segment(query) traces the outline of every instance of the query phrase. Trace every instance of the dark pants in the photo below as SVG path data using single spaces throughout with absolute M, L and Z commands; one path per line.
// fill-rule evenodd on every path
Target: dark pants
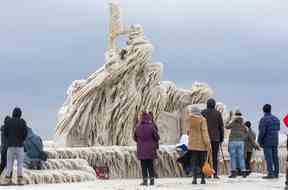
M 150 178 L 151 179 L 155 177 L 154 167 L 153 164 L 153 160 L 148 159 L 146 160 L 141 160 L 142 175 L 143 179 L 148 179 L 148 175 Z
M 215 172 L 214 176 L 218 176 L 218 159 L 220 144 L 221 143 L 213 141 L 211 142 L 212 150 L 212 154 L 213 164 L 213 168 Z
M 279 174 L 279 166 L 278 151 L 278 147 L 264 147 L 264 154 L 267 166 L 268 174 L 269 175 L 274 176 L 278 176 Z
M 191 158 L 191 163 L 193 170 L 193 175 L 194 179 L 197 179 L 198 174 L 199 170 L 201 174 L 201 178 L 204 179 L 205 176 L 203 172 L 202 173 L 202 168 L 204 164 L 207 159 L 207 151 L 197 151 L 191 150 L 189 151 Z
M 7 148 L 3 148 L 1 151 L 1 156 L 0 171 L 0 177 L 2 173 L 6 167 L 7 161 Z
M 177 159 L 177 163 L 178 161 L 182 166 L 186 174 L 186 175 L 190 175 L 189 174 L 191 170 L 191 158 L 190 153 L 188 150 L 185 154 L 184 152 L 184 155 Z
M 250 162 L 251 164 L 252 152 L 247 152 L 246 155 L 245 166 L 246 164 L 246 170 L 251 171 L 251 166 Z

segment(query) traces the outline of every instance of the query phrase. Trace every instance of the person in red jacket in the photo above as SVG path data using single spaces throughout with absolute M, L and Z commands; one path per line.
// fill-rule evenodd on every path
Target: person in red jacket
M 288 189 L 288 156 L 287 154 L 286 167 L 286 180 L 285 185 L 286 185 L 285 189 Z M 286 125 L 287 128 L 288 126 L 288 113 L 284 118 L 283 120 L 285 125 Z M 287 139 L 287 152 L 288 150 L 288 137 Z
M 288 127 L 288 113 L 284 118 L 283 120 L 285 125 Z

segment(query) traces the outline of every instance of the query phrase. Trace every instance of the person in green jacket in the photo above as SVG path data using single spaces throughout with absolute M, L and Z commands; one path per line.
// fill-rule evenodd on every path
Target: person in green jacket
M 251 122 L 246 120 L 245 125 L 247 127 L 248 133 L 248 138 L 247 138 L 245 147 L 246 151 L 245 162 L 247 175 L 250 175 L 252 171 L 251 164 L 251 160 L 253 152 L 255 149 L 258 150 L 260 149 L 256 142 L 256 135 L 254 131 L 253 131 L 251 127 Z
M 229 140 L 228 149 L 230 156 L 231 174 L 228 178 L 236 178 L 237 176 L 237 168 L 240 169 L 241 175 L 246 178 L 245 156 L 245 144 L 246 140 L 248 137 L 248 131 L 245 125 L 244 124 L 244 120 L 240 111 L 241 110 L 236 110 L 235 115 L 234 113 L 234 118 L 225 128 L 229 130 L 230 130 Z

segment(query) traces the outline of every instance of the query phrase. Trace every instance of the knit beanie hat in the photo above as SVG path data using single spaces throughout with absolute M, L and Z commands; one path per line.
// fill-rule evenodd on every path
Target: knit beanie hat
M 193 104 L 190 108 L 190 112 L 194 115 L 201 115 L 201 111 L 199 107 L 194 105 Z

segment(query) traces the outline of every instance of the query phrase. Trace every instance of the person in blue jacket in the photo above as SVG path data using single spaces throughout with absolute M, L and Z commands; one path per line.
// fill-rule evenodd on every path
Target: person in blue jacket
M 40 136 L 36 135 L 30 127 L 27 127 L 27 137 L 24 142 L 25 155 L 24 160 L 24 166 L 29 169 L 41 169 L 43 164 L 43 161 L 46 161 L 45 159 L 43 160 L 43 156 L 41 155 L 45 154 L 44 150 L 43 149 L 43 142 Z
M 261 119 L 259 125 L 258 143 L 260 147 L 264 149 L 264 154 L 267 165 L 268 175 L 263 177 L 263 179 L 269 179 L 278 178 L 279 174 L 279 166 L 278 151 L 279 137 L 280 125 L 280 121 L 278 118 L 271 114 L 272 107 L 269 103 L 263 106 L 263 109 L 264 115 Z

